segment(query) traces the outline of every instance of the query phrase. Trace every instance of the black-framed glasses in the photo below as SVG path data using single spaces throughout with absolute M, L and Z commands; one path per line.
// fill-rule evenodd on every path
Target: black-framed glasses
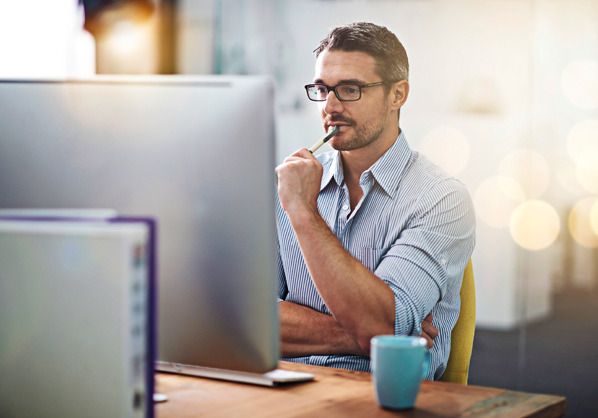
M 330 91 L 333 91 L 339 101 L 358 101 L 361 97 L 361 89 L 387 84 L 383 81 L 365 84 L 349 83 L 340 83 L 334 86 L 328 86 L 322 83 L 308 84 L 304 86 L 308 97 L 312 101 L 326 101 L 327 98 Z

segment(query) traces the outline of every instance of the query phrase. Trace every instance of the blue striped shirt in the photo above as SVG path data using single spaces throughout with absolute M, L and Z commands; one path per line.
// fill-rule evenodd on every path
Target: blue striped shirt
M 391 288 L 395 301 L 395 317 L 394 332 L 398 335 L 421 335 L 421 322 L 431 312 L 439 333 L 430 352 L 432 360 L 428 379 L 438 379 L 444 374 L 450 350 L 451 332 L 458 318 L 460 306 L 459 293 L 464 269 L 473 251 L 475 236 L 475 221 L 473 207 L 468 192 L 462 183 L 450 177 L 419 154 L 410 150 L 402 131 L 392 147 L 360 177 L 363 197 L 351 213 L 349 195 L 343 176 L 342 160 L 338 151 L 333 151 L 317 156 L 324 168 L 317 208 L 320 214 L 347 251 Z M 330 314 L 325 302 L 319 295 L 307 269 L 289 220 L 278 201 L 277 207 L 279 284 L 278 293 L 279 299 L 303 305 L 323 313 Z M 370 357 L 351 355 L 313 355 L 304 357 L 284 358 L 284 360 L 353 370 L 370 371 Z

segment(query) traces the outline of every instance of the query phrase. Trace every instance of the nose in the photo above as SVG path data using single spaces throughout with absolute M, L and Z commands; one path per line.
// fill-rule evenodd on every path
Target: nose
M 326 114 L 339 113 L 341 113 L 343 109 L 343 105 L 341 101 L 337 98 L 334 92 L 335 91 L 329 91 L 323 109 Z

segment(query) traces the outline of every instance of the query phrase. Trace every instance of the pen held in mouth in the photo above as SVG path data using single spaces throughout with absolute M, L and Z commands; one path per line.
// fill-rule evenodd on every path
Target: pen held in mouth
M 333 126 L 328 129 L 328 133 L 320 140 L 314 144 L 309 148 L 308 149 L 312 154 L 315 152 L 330 139 L 338 133 L 340 129 L 338 125 L 334 125 L 336 126 Z

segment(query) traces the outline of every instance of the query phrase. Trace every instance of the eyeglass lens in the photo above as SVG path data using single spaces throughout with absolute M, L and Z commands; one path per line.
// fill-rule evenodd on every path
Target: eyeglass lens
M 324 85 L 315 84 L 309 87 L 308 92 L 309 98 L 312 100 L 321 101 L 325 101 L 328 95 L 330 90 L 333 90 L 339 100 L 347 100 L 345 101 L 355 100 L 359 99 L 361 94 L 359 85 L 347 84 L 341 84 L 330 88 Z

